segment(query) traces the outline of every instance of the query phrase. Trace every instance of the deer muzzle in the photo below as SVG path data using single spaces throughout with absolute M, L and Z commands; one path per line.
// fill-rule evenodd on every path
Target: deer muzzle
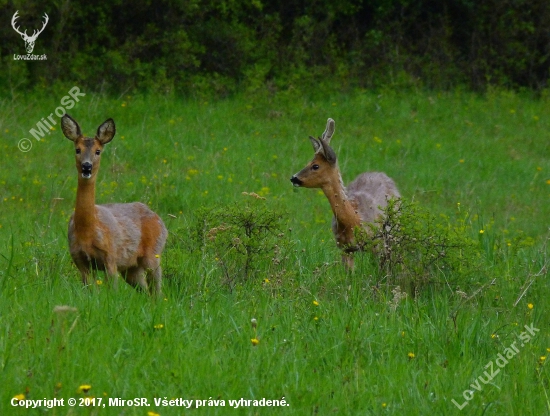
M 302 186 L 303 182 L 295 175 L 293 175 L 290 180 L 295 187 L 297 187 Z
M 84 162 L 81 166 L 82 172 L 82 177 L 86 179 L 87 179 L 91 178 L 92 174 L 92 167 L 93 167 L 92 163 L 88 162 Z

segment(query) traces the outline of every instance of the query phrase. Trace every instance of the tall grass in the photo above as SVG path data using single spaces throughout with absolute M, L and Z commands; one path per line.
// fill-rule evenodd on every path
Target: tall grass
M 114 99 L 88 94 L 69 112 L 90 136 L 107 117 L 115 119 L 117 134 L 104 153 L 97 185 L 97 203 L 143 201 L 162 216 L 171 234 L 163 258 L 165 298 L 155 301 L 123 284 L 116 292 L 104 285 L 84 290 L 68 253 L 65 229 L 75 201 L 76 174 L 71 143 L 63 137 L 58 125 L 25 154 L 16 145 L 41 118 L 54 111 L 66 90 L 56 95 L 34 95 L 0 102 L 0 378 L 0 414 L 43 414 L 40 410 L 12 408 L 10 398 L 22 393 L 29 399 L 82 397 L 111 398 L 147 397 L 151 407 L 53 408 L 49 414 L 176 415 L 188 413 L 184 408 L 154 406 L 153 398 L 211 399 L 226 400 L 226 407 L 203 407 L 198 412 L 209 414 L 254 414 L 266 412 L 292 414 L 542 414 L 550 412 L 545 358 L 550 352 L 547 267 L 550 208 L 550 108 L 547 101 L 495 90 L 483 97 L 467 93 L 357 92 L 351 95 L 250 97 L 243 94 L 224 101 L 182 100 L 157 96 L 136 96 Z M 359 256 L 353 276 L 342 269 L 330 229 L 331 214 L 327 200 L 316 190 L 293 189 L 288 179 L 314 155 L 306 136 L 321 134 L 328 116 L 337 120 L 333 143 L 346 183 L 365 170 L 383 170 L 395 180 L 403 194 L 476 241 L 485 265 L 478 278 L 456 286 L 428 285 L 418 296 L 401 298 L 368 255 Z M 219 280 L 218 262 L 200 250 L 192 250 L 189 234 L 200 208 L 230 207 L 251 198 L 242 192 L 257 192 L 266 208 L 284 213 L 289 269 L 283 278 L 274 276 L 269 258 L 258 260 L 250 277 L 230 289 Z M 469 386 L 531 323 L 539 330 L 480 392 Z M 282 399 L 290 405 L 283 408 L 229 408 L 228 399 Z M 452 401 L 463 404 L 465 389 L 475 393 L 461 412 Z M 77 392 L 80 385 L 92 385 L 87 393 Z M 63 304 L 76 310 L 55 309 Z

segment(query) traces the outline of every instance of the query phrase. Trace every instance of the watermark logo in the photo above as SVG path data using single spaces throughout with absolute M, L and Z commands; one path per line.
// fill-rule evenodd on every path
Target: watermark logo
M 44 13 L 43 19 L 44 19 L 42 28 L 38 30 L 33 30 L 33 34 L 28 36 L 26 28 L 24 32 L 20 31 L 16 21 L 18 17 L 18 10 L 13 15 L 11 23 L 14 30 L 21 36 L 25 43 L 25 48 L 27 52 L 27 55 L 18 55 L 14 54 L 14 60 L 45 60 L 47 59 L 46 55 L 33 55 L 32 53 L 34 49 L 35 43 L 37 38 L 44 30 L 49 20 L 48 14 Z
M 494 363 L 491 361 L 483 367 L 487 370 L 483 375 L 479 375 L 470 385 L 471 389 L 468 389 L 463 392 L 464 402 L 460 404 L 454 399 L 451 400 L 454 405 L 460 410 L 467 406 L 474 396 L 476 391 L 481 391 L 485 385 L 492 381 L 509 362 L 509 360 L 521 351 L 516 344 L 519 342 L 519 347 L 522 347 L 529 343 L 540 329 L 534 327 L 534 324 L 526 325 L 524 327 L 526 331 L 520 333 L 518 337 L 520 341 L 516 341 L 511 344 L 500 353 L 498 353 Z
M 85 96 L 85 93 L 81 93 L 79 88 L 75 86 L 69 90 L 68 95 L 64 96 L 60 101 L 60 105 L 51 113 L 46 117 L 42 117 L 40 121 L 37 122 L 35 128 L 30 128 L 29 133 L 38 141 L 47 134 L 51 134 L 52 127 L 57 124 L 54 115 L 60 118 L 67 112 L 65 111 L 71 109 L 80 101 L 79 97 Z M 17 145 L 20 151 L 26 153 L 32 149 L 32 141 L 27 138 L 22 138 Z

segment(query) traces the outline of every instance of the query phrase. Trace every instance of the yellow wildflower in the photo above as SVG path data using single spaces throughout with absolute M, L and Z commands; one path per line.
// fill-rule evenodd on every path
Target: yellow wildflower
M 526 306 L 530 309 L 533 309 L 534 305 L 531 303 L 530 303 Z
M 255 338 L 252 338 L 251 341 L 253 346 L 257 346 L 260 342 L 259 339 Z
M 80 385 L 77 390 L 77 393 L 86 393 L 93 387 L 90 385 Z

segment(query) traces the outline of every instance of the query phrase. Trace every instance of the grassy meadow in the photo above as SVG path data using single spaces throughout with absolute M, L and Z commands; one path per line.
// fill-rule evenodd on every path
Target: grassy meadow
M 55 93 L 14 96 L 0 100 L 0 386 L 0 415 L 115 415 L 250 414 L 541 415 L 550 413 L 549 380 L 546 358 L 550 353 L 549 283 L 547 277 L 550 216 L 550 100 L 495 90 L 483 96 L 467 93 L 359 91 L 350 94 L 257 96 L 245 94 L 219 101 L 151 96 L 123 96 L 117 99 L 87 93 L 68 113 L 79 122 L 85 134 L 92 137 L 101 123 L 112 116 L 118 132 L 103 154 L 96 192 L 97 203 L 142 201 L 159 213 L 171 233 L 161 261 L 164 270 L 163 297 L 155 300 L 121 282 L 117 291 L 105 283 L 84 289 L 67 250 L 67 222 L 73 211 L 77 181 L 73 145 L 63 135 L 58 123 L 38 142 L 28 131 L 55 110 L 70 87 Z M 337 122 L 333 143 L 345 183 L 366 170 L 382 170 L 394 179 L 404 197 L 416 201 L 444 223 L 460 227 L 464 236 L 475 243 L 481 266 L 473 278 L 458 280 L 444 273 L 417 293 L 403 296 L 390 276 L 383 275 L 370 255 L 358 255 L 354 274 L 344 271 L 330 228 L 332 212 L 320 190 L 294 189 L 288 179 L 314 156 L 308 135 L 320 136 L 329 116 Z M 214 253 L 194 238 L 201 207 L 238 211 L 245 206 L 276 213 L 279 219 L 281 252 L 256 256 L 247 280 L 237 275 L 230 285 L 225 277 L 232 253 Z M 64 407 L 28 409 L 11 406 L 11 399 L 19 394 L 30 400 L 65 398 Z M 230 406 L 229 400 L 279 400 L 284 397 L 287 407 Z M 131 399 L 144 397 L 150 407 L 109 406 L 109 398 Z M 194 400 L 192 408 L 155 405 L 154 398 Z M 102 398 L 100 406 L 69 407 L 67 398 Z M 16 145 L 23 138 L 30 138 L 33 148 L 23 153 Z M 510 353 L 501 368 L 495 360 Z M 531 328 L 530 339 L 525 339 L 526 325 Z

